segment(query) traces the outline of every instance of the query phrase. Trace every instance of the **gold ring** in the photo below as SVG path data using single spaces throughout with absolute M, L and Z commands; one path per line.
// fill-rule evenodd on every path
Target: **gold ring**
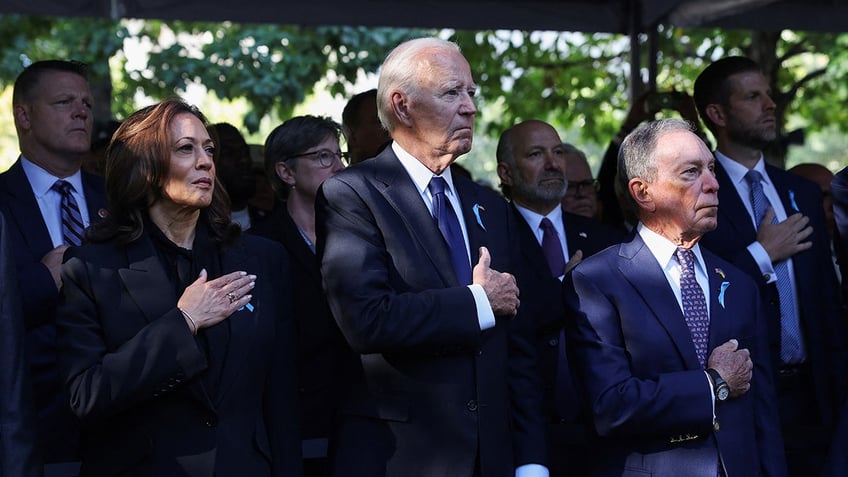
M 227 293 L 226 297 L 227 296 L 229 300 L 229 302 L 230 304 L 234 303 L 236 300 L 235 296 L 231 293 Z

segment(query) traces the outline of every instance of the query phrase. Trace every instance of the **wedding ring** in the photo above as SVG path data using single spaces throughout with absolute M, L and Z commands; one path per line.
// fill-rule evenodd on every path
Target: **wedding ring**
M 226 296 L 228 297 L 230 305 L 236 301 L 236 297 L 231 293 L 227 293 Z

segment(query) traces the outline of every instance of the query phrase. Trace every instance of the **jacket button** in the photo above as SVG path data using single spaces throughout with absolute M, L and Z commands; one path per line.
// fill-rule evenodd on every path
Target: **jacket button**
M 214 416 L 208 416 L 203 420 L 204 424 L 208 427 L 213 428 L 217 426 L 217 418 Z
M 557 347 L 559 343 L 559 339 L 557 338 L 551 338 L 550 340 L 549 338 L 548 345 L 551 347 Z
M 483 354 L 483 352 L 481 348 L 480 350 L 478 350 L 476 354 L 478 355 L 476 356 L 482 356 Z
M 476 401 L 475 400 L 471 400 L 467 402 L 466 407 L 468 410 L 473 412 L 477 410 L 478 409 L 478 405 Z

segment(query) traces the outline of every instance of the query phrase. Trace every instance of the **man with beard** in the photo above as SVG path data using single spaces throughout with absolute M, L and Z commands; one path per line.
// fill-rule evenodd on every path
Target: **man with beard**
M 623 238 L 619 232 L 591 219 L 564 211 L 561 202 L 568 186 L 566 174 L 566 160 L 571 151 L 561 140 L 556 130 L 547 123 L 537 120 L 529 120 L 511 127 L 502 134 L 497 147 L 498 172 L 504 192 L 511 199 L 513 212 L 518 223 L 518 242 L 527 272 L 518 276 L 523 312 L 532 319 L 536 332 L 536 343 L 544 386 L 543 409 L 546 422 L 546 437 L 550 451 L 549 466 L 550 476 L 585 475 L 591 448 L 587 440 L 586 415 L 582 410 L 579 388 L 570 368 L 565 350 L 563 327 L 565 312 L 561 296 L 561 280 L 566 271 L 580 262 L 583 258 L 601 250 Z
M 766 164 L 761 150 L 777 137 L 774 100 L 768 82 L 756 62 L 744 57 L 729 57 L 713 63 L 700 74 L 695 83 L 694 98 L 701 117 L 717 140 L 715 175 L 720 185 L 718 223 L 715 231 L 706 234 L 700 243 L 743 269 L 758 282 L 769 318 L 772 364 L 790 475 L 817 475 L 831 434 L 830 429 L 845 382 L 846 351 L 845 334 L 840 316 L 837 280 L 831 262 L 827 231 L 822 205 L 822 193 L 814 183 Z

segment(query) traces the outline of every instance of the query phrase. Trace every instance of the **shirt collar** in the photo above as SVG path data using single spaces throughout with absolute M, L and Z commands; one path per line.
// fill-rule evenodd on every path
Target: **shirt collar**
M 745 166 L 716 150 L 714 154 L 717 160 L 725 170 L 730 178 L 733 184 L 747 183 L 745 176 L 749 170 Z M 760 172 L 764 183 L 770 186 L 771 182 L 765 167 L 765 162 L 761 154 L 753 169 Z
M 646 227 L 643 223 L 639 222 L 637 226 L 637 231 L 653 255 L 664 270 L 668 270 L 671 265 L 678 265 L 675 256 L 678 246 L 669 240 Z M 699 267 L 705 275 L 706 267 L 698 242 L 691 248 L 696 258 L 696 267 Z
M 31 161 L 21 155 L 21 164 L 26 176 L 29 181 L 34 194 L 39 199 L 48 193 L 56 181 L 60 178 L 53 175 Z M 70 183 L 77 194 L 82 194 L 82 184 L 81 171 L 77 170 L 75 174 L 62 179 Z
M 542 215 L 536 212 L 522 206 L 517 203 L 513 202 L 516 208 L 531 228 L 531 230 L 537 230 L 540 226 L 542 219 L 546 217 L 555 225 L 562 222 L 562 211 L 561 204 L 559 204 L 550 212 L 546 215 Z
M 397 142 L 393 142 L 391 146 L 396 155 L 415 185 L 419 193 L 423 195 L 428 186 L 431 179 L 435 174 L 425 166 L 416 158 L 402 148 Z M 444 178 L 447 184 L 447 193 L 451 195 L 455 195 L 452 181 L 451 168 L 447 167 L 442 173 L 440 177 Z

